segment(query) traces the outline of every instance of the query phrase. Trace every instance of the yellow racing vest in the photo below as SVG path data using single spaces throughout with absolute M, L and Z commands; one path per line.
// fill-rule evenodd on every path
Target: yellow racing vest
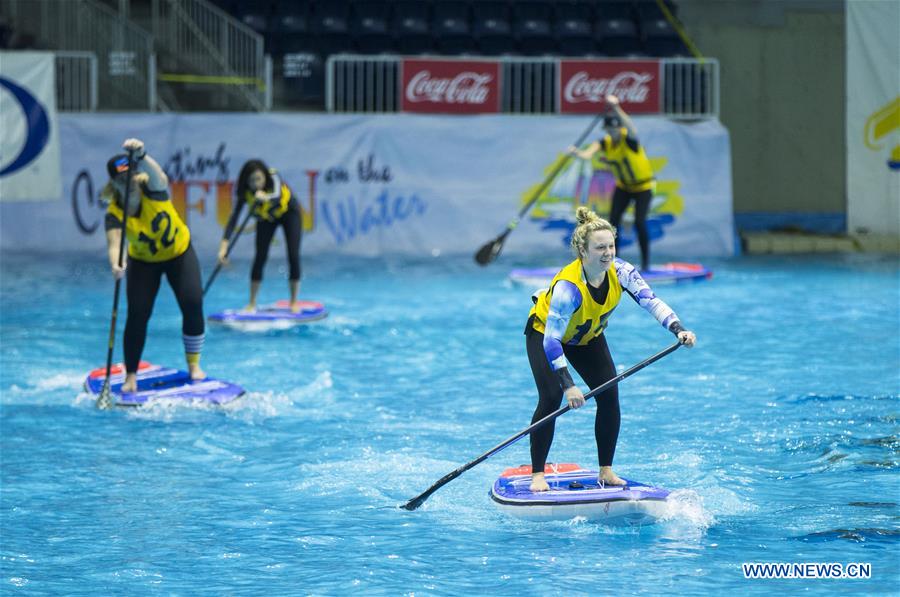
M 605 155 L 605 161 L 609 165 L 619 187 L 628 192 L 639 192 L 654 188 L 655 180 L 651 166 L 642 144 L 638 144 L 638 151 L 633 151 L 626 141 L 628 129 L 622 127 L 619 143 L 614 143 L 609 135 L 605 135 L 600 141 L 600 146 Z
M 530 313 L 533 318 L 533 328 L 544 334 L 553 289 L 559 281 L 565 280 L 575 285 L 581 294 L 581 304 L 572 315 L 562 338 L 562 343 L 569 345 L 585 345 L 602 334 L 607 324 L 607 320 L 620 301 L 622 294 L 622 287 L 618 279 L 615 266 L 611 265 L 606 274 L 609 279 L 609 290 L 603 303 L 597 303 L 591 295 L 584 277 L 580 259 L 576 259 L 558 272 L 551 282 L 551 287 L 540 295 Z
M 273 222 L 277 220 L 289 210 L 292 195 L 290 189 L 283 181 L 281 184 L 281 195 L 279 201 L 257 201 L 253 192 L 247 191 L 244 198 L 246 203 L 250 206 L 255 216 L 266 221 Z
M 148 196 L 146 190 L 142 188 L 140 208 L 137 214 L 127 218 L 128 257 L 147 262 L 162 262 L 171 260 L 183 254 L 188 248 L 190 241 L 190 231 L 180 217 L 169 199 L 154 199 Z M 122 219 L 122 210 L 116 201 L 112 201 L 106 212 L 121 223 Z

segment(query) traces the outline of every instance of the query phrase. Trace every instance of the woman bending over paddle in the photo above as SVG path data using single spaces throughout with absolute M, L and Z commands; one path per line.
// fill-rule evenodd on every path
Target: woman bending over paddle
M 123 341 L 126 375 L 121 392 L 134 392 L 136 388 L 136 374 L 146 338 L 147 326 L 164 273 L 174 293 L 182 314 L 182 335 L 187 364 L 192 379 L 198 380 L 206 377 L 200 366 L 200 358 L 205 336 L 200 269 L 198 259 L 190 241 L 190 232 L 169 200 L 167 176 L 154 159 L 145 153 L 143 141 L 128 138 L 122 146 L 134 156 L 133 168 L 127 208 L 124 202 L 129 161 L 127 155 L 116 155 L 108 161 L 107 168 L 110 179 L 100 195 L 110 201 L 105 220 L 109 259 L 114 277 L 119 280 L 127 271 L 126 288 L 128 311 Z M 122 231 L 123 209 L 128 209 L 126 237 L 128 249 L 127 266 L 119 267 L 118 258 Z
M 258 291 L 271 242 L 278 227 L 284 230 L 289 268 L 290 309 L 297 313 L 301 306 L 297 298 L 300 286 L 301 269 L 300 260 L 300 248 L 302 232 L 300 204 L 275 170 L 267 167 L 262 161 L 254 159 L 246 162 L 241 169 L 238 179 L 236 193 L 237 202 L 228 222 L 219 248 L 218 259 L 220 264 L 227 264 L 228 245 L 240 213 L 246 204 L 256 217 L 256 252 L 251 272 L 250 299 L 245 311 L 255 311 Z
M 569 361 L 592 390 L 616 376 L 616 369 L 603 333 L 608 319 L 619 302 L 624 290 L 642 307 L 650 313 L 684 345 L 692 347 L 696 340 L 695 334 L 683 328 L 674 311 L 656 296 L 633 265 L 615 257 L 615 228 L 586 207 L 578 207 L 577 224 L 570 243 L 577 258 L 557 273 L 548 289 L 535 293 L 535 304 L 530 313 L 525 333 L 528 358 L 539 394 L 539 401 L 532 419 L 532 424 L 558 409 L 564 394 L 571 408 L 579 408 L 585 401 L 583 393 L 574 383 L 568 369 Z M 625 482 L 611 470 L 620 426 L 620 414 L 617 385 L 596 396 L 595 434 L 600 468 L 600 483 L 622 486 Z M 545 491 L 549 489 L 543 473 L 554 433 L 555 420 L 531 433 L 532 491 Z

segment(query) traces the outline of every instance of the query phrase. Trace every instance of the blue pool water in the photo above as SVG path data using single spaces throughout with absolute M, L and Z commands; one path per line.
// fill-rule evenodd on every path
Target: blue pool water
M 239 404 L 222 410 L 159 405 L 145 410 L 98 412 L 79 390 L 87 370 L 103 365 L 113 284 L 101 256 L 2 255 L 0 406 L 2 450 L 0 592 L 7 594 L 440 594 L 557 595 L 613 593 L 682 594 L 802 592 L 896 593 L 900 584 L 900 437 L 900 329 L 898 263 L 886 257 L 748 258 L 715 262 L 711 282 L 656 288 L 700 338 L 697 349 L 681 349 L 622 383 L 623 424 L 615 464 L 619 474 L 674 490 L 669 519 L 650 528 L 610 528 L 581 520 L 533 524 L 501 515 L 486 494 L 502 468 L 528 462 L 527 439 L 511 446 L 442 488 L 414 513 L 396 507 L 453 470 L 528 425 L 536 397 L 524 352 L 523 326 L 530 304 L 529 292 L 504 281 L 509 268 L 554 264 L 505 258 L 483 270 L 466 258 L 381 261 L 306 258 L 303 294 L 330 307 L 330 318 L 303 328 L 251 335 L 210 327 L 204 357 L 206 372 L 242 383 L 250 392 Z M 608 337 L 620 370 L 664 348 L 673 338 L 627 299 L 612 318 Z M 871 563 L 871 580 L 746 580 L 740 565 L 745 562 Z M 594 467 L 593 405 L 560 418 L 550 459 Z M 158 363 L 181 365 L 180 317 L 168 287 L 162 287 L 144 357 Z M 213 286 L 206 311 L 243 305 L 248 263 L 240 262 Z M 275 260 L 262 289 L 264 301 L 285 298 L 284 266 Z

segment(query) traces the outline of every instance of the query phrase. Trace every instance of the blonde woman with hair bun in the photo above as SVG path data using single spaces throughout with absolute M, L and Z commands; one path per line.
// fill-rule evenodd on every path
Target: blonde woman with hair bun
M 616 376 L 616 369 L 603 332 L 624 291 L 685 345 L 691 347 L 697 342 L 694 333 L 685 329 L 672 309 L 656 296 L 633 265 L 616 257 L 615 228 L 586 207 L 578 207 L 576 214 L 577 224 L 570 243 L 576 258 L 556 274 L 549 288 L 537 292 L 525 331 L 528 358 L 538 391 L 539 400 L 532 419 L 532 424 L 558 409 L 564 395 L 571 408 L 580 408 L 585 401 L 583 392 L 576 386 L 569 371 L 569 361 L 591 390 Z M 611 469 L 620 427 L 620 414 L 617 385 L 596 396 L 595 436 L 602 484 L 622 486 L 625 482 Z M 545 491 L 549 489 L 543 473 L 554 434 L 555 420 L 531 433 L 532 491 Z

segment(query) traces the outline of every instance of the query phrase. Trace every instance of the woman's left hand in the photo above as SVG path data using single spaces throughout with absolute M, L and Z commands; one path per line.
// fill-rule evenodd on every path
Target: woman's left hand
M 692 332 L 688 330 L 682 330 L 677 336 L 680 343 L 688 347 L 689 348 L 694 346 L 696 342 L 696 335 Z
M 143 158 L 145 154 L 145 150 L 143 141 L 135 138 L 129 138 L 123 143 L 123 147 L 126 151 L 133 152 L 134 158 L 138 160 Z
M 254 195 L 256 200 L 261 202 L 266 200 L 268 196 L 265 190 L 260 189 L 256 191 Z

